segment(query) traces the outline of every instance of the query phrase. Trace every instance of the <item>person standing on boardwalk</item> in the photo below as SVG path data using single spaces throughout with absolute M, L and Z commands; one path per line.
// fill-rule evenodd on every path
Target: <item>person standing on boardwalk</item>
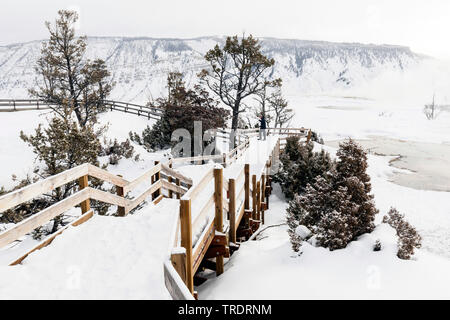
M 267 127 L 267 124 L 265 118 L 265 116 L 263 115 L 260 120 L 260 125 L 259 140 L 264 140 L 265 142 L 267 135 L 266 131 Z M 263 139 L 261 138 L 264 137 Z

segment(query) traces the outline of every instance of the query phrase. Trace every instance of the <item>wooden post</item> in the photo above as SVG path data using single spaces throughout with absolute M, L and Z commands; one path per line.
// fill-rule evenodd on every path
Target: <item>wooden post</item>
M 168 193 L 169 198 L 172 199 L 173 197 L 173 191 L 171 190 L 169 190 Z M 170 175 L 168 178 L 168 182 L 171 183 L 173 182 L 173 179 Z
M 223 187 L 223 169 L 214 169 L 215 191 L 214 193 L 215 197 L 215 230 L 219 232 L 223 232 L 223 191 L 222 193 Z M 224 260 L 223 256 L 217 256 L 216 259 L 216 274 L 217 276 L 221 275 L 224 271 Z
M 252 178 L 252 204 L 253 214 L 252 218 L 256 220 L 257 218 L 257 190 L 256 175 L 253 175 Z
M 187 283 L 186 270 L 187 272 L 186 263 L 186 255 L 185 253 L 182 253 L 178 254 L 172 254 L 171 256 L 171 260 L 172 264 L 177 272 L 178 273 L 185 284 Z
M 266 210 L 265 206 L 267 205 L 267 201 L 264 201 L 266 197 L 266 176 L 264 173 L 262 177 L 261 189 L 260 194 L 261 192 L 261 198 L 260 202 L 265 204 L 261 206 L 261 218 L 262 224 L 264 224 L 265 218 L 265 210 Z
M 169 168 L 172 169 L 173 167 L 172 159 L 169 159 Z M 169 190 L 169 198 L 171 198 L 172 200 L 173 196 L 173 191 L 171 190 Z M 173 178 L 171 177 L 168 178 L 169 183 L 173 183 Z
M 122 207 L 118 206 L 117 215 L 121 217 L 124 217 L 126 214 L 125 207 Z M 116 187 L 116 192 L 118 196 L 124 197 L 124 191 L 123 187 L 117 186 Z M 122 175 L 118 175 L 118 177 L 122 178 L 123 177 Z
M 152 180 L 152 184 L 160 180 L 160 171 L 158 171 L 154 176 Z M 155 200 L 161 194 L 161 190 L 159 189 L 152 194 L 152 200 Z M 155 161 L 155 166 L 159 164 L 160 163 L 159 161 Z
M 78 182 L 79 184 L 79 190 L 81 190 L 87 187 L 88 187 L 88 175 L 86 175 L 81 177 L 80 177 Z M 88 199 L 80 203 L 81 206 L 82 214 L 84 214 L 90 210 L 90 199 Z
M 180 186 L 180 179 L 176 178 L 176 185 L 179 186 Z M 177 199 L 180 199 L 181 197 L 180 193 L 177 192 L 176 195 Z
M 236 196 L 235 179 L 230 179 L 229 182 L 229 208 L 230 234 L 230 242 L 235 243 L 236 243 Z
M 193 268 L 192 245 L 192 231 L 191 208 L 191 200 L 180 200 L 180 218 L 181 240 L 181 246 L 186 249 L 186 285 L 192 294 L 194 292 L 193 273 Z
M 244 168 L 245 176 L 245 200 L 244 204 L 245 206 L 245 210 L 249 210 L 250 208 L 250 166 L 249 164 L 245 164 L 245 170 Z
M 223 153 L 223 167 L 226 168 L 227 166 L 227 154 L 225 153 Z
M 256 212 L 257 212 L 256 216 L 256 220 L 261 220 L 261 193 L 260 195 L 261 187 L 261 182 L 259 181 L 257 182 L 256 191 Z

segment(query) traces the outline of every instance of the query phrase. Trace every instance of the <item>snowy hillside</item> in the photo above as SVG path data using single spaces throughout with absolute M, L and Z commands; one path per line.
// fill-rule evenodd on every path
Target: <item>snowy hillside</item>
M 284 40 L 272 38 L 261 38 L 263 50 L 268 56 L 275 58 L 276 64 L 272 72 L 272 77 L 282 77 L 288 94 L 323 93 L 366 85 L 371 80 L 388 72 L 399 73 L 419 64 L 423 57 L 412 52 L 408 47 L 382 45 L 384 46 L 295 40 Z M 185 40 L 175 39 L 131 38 L 106 38 L 89 38 L 87 56 L 91 58 L 101 58 L 107 61 L 116 84 L 112 97 L 117 100 L 140 103 L 146 102 L 150 97 L 158 97 L 165 93 L 166 76 L 169 71 L 178 71 L 185 73 L 187 84 L 196 81 L 196 74 L 203 68 L 207 66 L 203 58 L 204 53 L 216 44 L 224 42 L 225 37 L 205 37 Z M 0 98 L 18 98 L 27 96 L 27 89 L 34 86 L 37 80 L 33 67 L 40 54 L 41 40 L 27 43 L 0 46 Z

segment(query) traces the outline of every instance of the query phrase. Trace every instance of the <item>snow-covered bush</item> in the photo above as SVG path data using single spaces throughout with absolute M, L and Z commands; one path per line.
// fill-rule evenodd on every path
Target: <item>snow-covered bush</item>
M 350 197 L 343 186 L 334 191 L 334 185 L 331 179 L 327 179 L 319 175 L 313 184 L 308 185 L 303 195 L 295 195 L 295 199 L 291 201 L 287 210 L 288 224 L 290 230 L 291 242 L 295 242 L 296 238 L 292 236 L 293 230 L 296 230 L 298 226 L 302 225 L 311 230 L 319 244 L 332 250 L 343 248 L 353 239 L 353 233 L 350 227 L 352 218 L 351 213 L 354 205 L 349 201 Z
M 351 228 L 353 233 L 356 237 L 373 231 L 375 227 L 375 216 L 378 212 L 374 203 L 374 196 L 370 193 L 372 188 L 369 176 L 366 171 L 368 166 L 367 159 L 367 154 L 365 150 L 351 139 L 341 143 L 337 153 L 338 159 L 336 166 L 337 178 L 336 187 L 346 187 L 347 193 L 351 196 L 350 201 L 355 204 Z
M 90 163 L 94 165 L 98 165 L 97 158 L 101 150 L 101 144 L 99 138 L 103 131 L 96 131 L 90 126 L 80 127 L 77 122 L 64 120 L 56 116 L 49 121 L 48 127 L 44 128 L 41 123 L 35 130 L 35 134 L 25 135 L 22 131 L 20 136 L 22 140 L 28 144 L 33 150 L 39 161 L 36 165 L 33 178 L 28 178 L 20 182 L 16 188 L 20 188 L 37 181 L 37 179 L 44 179 L 85 163 Z M 70 196 L 77 190 L 77 182 L 74 181 L 54 190 L 50 193 L 34 199 L 27 203 L 22 204 L 18 207 L 11 210 L 15 217 L 25 218 Z M 65 220 L 63 215 L 53 218 L 53 224 L 48 233 L 53 233 L 57 230 L 59 226 L 65 224 Z M 92 180 L 91 183 L 93 187 L 99 187 L 99 182 Z
M 311 141 L 316 142 L 316 143 L 324 145 L 324 141 L 322 137 L 316 132 L 315 131 L 311 131 Z
M 18 223 L 23 220 L 29 217 L 33 212 L 33 210 L 36 210 L 40 208 L 45 208 L 45 200 L 37 198 L 27 202 L 19 205 L 14 208 L 1 213 L 0 218 L 0 223 Z M 33 180 L 29 175 L 26 178 L 18 182 L 16 186 L 9 190 L 2 187 L 0 191 L 0 195 L 6 194 L 14 191 L 24 187 L 37 181 L 37 176 Z M 17 183 L 17 179 L 15 175 L 13 175 L 13 181 Z
M 134 148 L 131 144 L 129 139 L 126 140 L 120 143 L 115 138 L 114 141 L 110 140 L 104 139 L 104 144 L 102 147 L 101 156 L 109 156 L 109 163 L 113 165 L 117 164 L 122 157 L 127 159 L 131 158 L 134 154 Z
M 274 181 L 279 183 L 283 192 L 287 199 L 293 199 L 295 194 L 300 194 L 305 191 L 306 186 L 310 183 L 312 183 L 317 176 L 323 175 L 333 167 L 333 162 L 331 159 L 329 154 L 323 150 L 319 152 L 313 152 L 314 145 L 312 142 L 305 144 L 301 144 L 298 137 L 293 136 L 288 138 L 285 148 L 280 156 L 281 166 L 280 171 L 275 174 Z
M 378 240 L 380 239 L 376 240 L 375 245 L 374 243 L 373 251 L 378 252 L 382 250 L 382 245 L 380 240 Z
M 391 227 L 395 229 L 398 237 L 398 251 L 397 256 L 401 259 L 405 260 L 409 260 L 414 253 L 414 248 L 421 248 L 421 237 L 415 228 L 404 219 L 404 215 L 400 214 L 398 210 L 394 208 L 391 208 L 388 213 L 383 219 L 383 223 L 388 223 Z
M 207 90 L 198 85 L 191 89 L 187 89 L 180 73 L 172 73 L 168 74 L 168 88 L 169 94 L 167 98 L 161 98 L 149 103 L 150 106 L 159 108 L 164 111 L 161 117 L 152 128 L 147 127 L 142 133 L 142 137 L 136 138 L 136 134 L 132 133 L 133 138 L 139 141 L 149 149 L 153 150 L 166 149 L 172 146 L 176 143 L 171 141 L 172 133 L 178 129 L 187 129 L 192 137 L 194 134 L 194 123 L 197 121 L 202 123 L 202 136 L 207 130 L 225 127 L 230 114 L 229 111 L 219 107 L 218 101 L 212 98 Z
M 302 225 L 301 225 L 297 227 L 295 231 L 297 235 L 298 235 L 302 238 L 300 239 L 307 240 L 312 234 L 312 233 L 306 226 Z
M 375 207 L 371 193 L 370 177 L 366 174 L 367 162 L 367 157 L 364 151 L 351 140 L 341 144 L 337 154 L 339 159 L 334 165 L 332 169 L 321 175 L 316 176 L 313 182 L 308 184 L 303 193 L 295 195 L 294 199 L 290 202 L 287 211 L 287 220 L 289 228 L 289 234 L 294 248 L 299 246 L 296 230 L 299 226 L 304 226 L 311 230 L 319 245 L 334 250 L 344 248 L 352 241 L 361 235 L 372 231 L 375 227 L 374 222 L 375 216 L 378 211 Z

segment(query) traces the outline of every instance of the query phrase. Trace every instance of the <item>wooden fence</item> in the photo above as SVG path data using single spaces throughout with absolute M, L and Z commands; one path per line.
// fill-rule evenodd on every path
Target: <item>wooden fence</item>
M 173 231 L 173 248 L 169 263 L 164 263 L 165 284 L 174 299 L 185 299 L 187 291 L 194 295 L 194 275 L 199 268 L 206 267 L 214 269 L 218 275 L 223 273 L 223 259 L 238 248 L 238 240 L 248 239 L 264 221 L 264 213 L 269 207 L 269 197 L 271 190 L 271 171 L 279 156 L 283 138 L 279 139 L 261 171 L 250 176 L 251 169 L 249 164 L 242 165 L 236 176 L 228 179 L 224 178 L 222 168 L 211 169 L 194 185 L 192 179 L 181 174 L 172 166 L 183 163 L 199 163 L 212 160 L 224 166 L 232 165 L 250 146 L 249 136 L 259 133 L 253 129 L 241 130 L 237 133 L 240 143 L 234 150 L 222 155 L 203 156 L 171 159 L 164 163 L 158 163 L 141 176 L 131 181 L 125 179 L 90 164 L 84 164 L 0 197 L 0 213 L 36 198 L 74 181 L 78 181 L 79 190 L 67 198 L 33 215 L 0 234 L 0 249 L 76 206 L 81 206 L 82 216 L 70 224 L 77 226 L 89 220 L 93 215 L 90 205 L 91 199 L 118 206 L 118 216 L 125 216 L 151 196 L 152 202 L 158 204 L 164 197 L 180 199 L 180 213 L 177 226 Z M 18 265 L 31 253 L 48 245 L 68 227 L 65 227 L 49 237 L 10 265 Z M 96 178 L 115 186 L 116 194 L 89 187 L 89 178 Z M 131 199 L 128 194 L 145 184 L 145 189 Z M 281 134 L 299 134 L 300 128 L 293 131 Z M 209 262 L 210 258 L 217 258 L 215 263 Z
M 136 115 L 145 117 L 156 120 L 160 119 L 164 111 L 158 108 L 157 108 L 129 103 L 110 100 L 104 100 L 102 104 L 112 111 L 119 111 Z M 15 112 L 19 111 L 40 110 L 51 109 L 49 108 L 57 106 L 57 104 L 50 102 L 40 100 L 36 99 L 0 99 L 0 112 Z

